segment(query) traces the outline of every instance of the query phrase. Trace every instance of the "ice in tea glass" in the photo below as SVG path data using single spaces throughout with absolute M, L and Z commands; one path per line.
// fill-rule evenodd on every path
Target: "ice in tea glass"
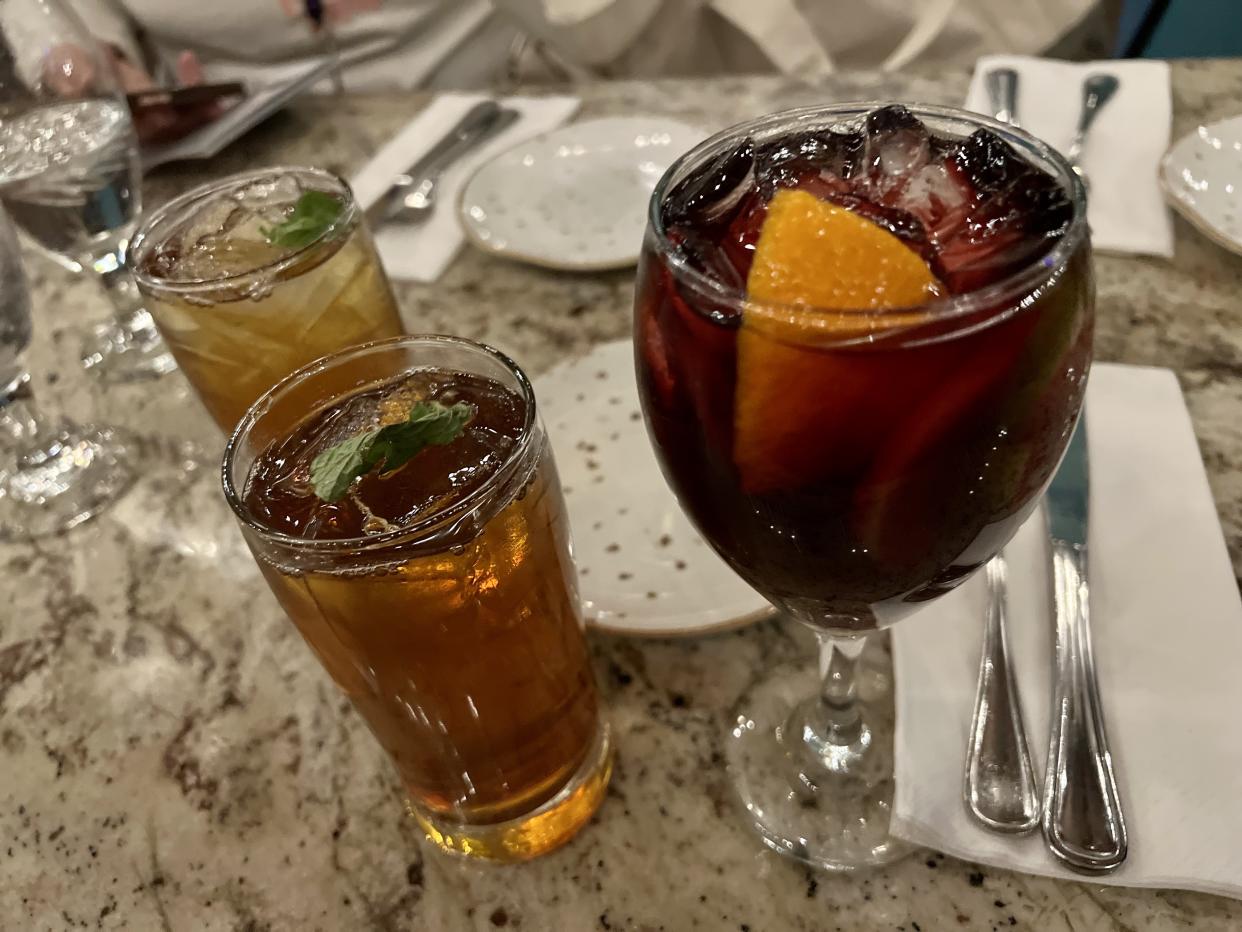
M 395 300 L 359 207 L 346 183 L 331 173 L 309 168 L 273 166 L 202 185 L 178 197 L 146 219 L 130 247 L 129 264 L 166 343 L 212 416 L 225 431 L 230 431 L 253 402 L 279 380 L 310 361 L 346 347 L 404 333 Z M 289 220 L 306 192 L 322 192 L 339 210 L 322 228 L 278 246 L 268 241 L 272 231 Z
M 704 537 L 738 573 L 780 609 L 813 630 L 821 644 L 818 677 L 803 668 L 771 671 L 739 702 L 726 743 L 727 765 L 749 822 L 772 849 L 827 869 L 845 870 L 894 860 L 908 849 L 888 834 L 892 794 L 891 703 L 861 699 L 856 667 L 866 637 L 956 586 L 998 552 L 1032 511 L 1064 452 L 1080 409 L 1091 353 L 1094 290 L 1082 184 L 1060 155 L 1028 134 L 976 115 L 947 108 L 843 104 L 770 115 L 709 138 L 671 167 L 653 193 L 636 294 L 635 348 L 639 387 L 650 435 L 666 478 Z
M 608 730 L 600 711 L 580 610 L 563 498 L 530 383 L 513 362 L 489 347 L 449 337 L 403 337 L 349 349 L 305 367 L 270 390 L 244 416 L 227 445 L 223 475 L 224 491 L 267 583 L 304 638 L 394 761 L 406 791 L 409 810 L 432 841 L 448 851 L 506 862 L 534 857 L 565 842 L 588 821 L 604 794 L 611 770 Z M 360 431 L 403 420 L 415 402 L 469 403 L 475 412 L 463 435 L 444 446 L 427 447 L 398 469 L 357 479 L 344 499 L 330 505 L 310 491 L 309 464 L 319 452 Z

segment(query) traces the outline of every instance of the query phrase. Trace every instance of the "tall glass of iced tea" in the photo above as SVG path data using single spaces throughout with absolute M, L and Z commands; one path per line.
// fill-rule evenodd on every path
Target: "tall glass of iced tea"
M 820 668 L 771 671 L 739 703 L 726 744 L 726 760 L 749 821 L 771 848 L 825 868 L 842 870 L 890 861 L 904 852 L 888 831 L 892 795 L 891 704 L 861 700 L 855 670 L 866 636 L 959 584 L 1001 549 L 1031 512 L 1061 458 L 1078 415 L 1091 356 L 1094 293 L 1083 186 L 1059 154 L 1023 132 L 976 115 L 944 108 L 842 104 L 776 114 L 727 130 L 701 144 L 671 167 L 654 192 L 638 281 L 635 333 L 638 379 L 648 428 L 666 477 L 694 523 L 737 572 L 785 613 L 812 628 L 820 642 Z
M 226 432 L 231 430 L 252 403 L 277 381 L 314 359 L 346 347 L 403 333 L 392 291 L 349 185 L 333 174 L 312 168 L 274 167 L 243 173 L 190 190 L 147 217 L 131 245 L 128 261 L 149 308 L 172 353 L 210 413 Z
M 264 576 L 289 617 L 396 764 L 413 814 L 430 839 L 449 851 L 496 860 L 522 860 L 566 842 L 591 816 L 604 795 L 611 765 L 607 727 L 602 720 L 579 608 L 565 509 L 549 444 L 540 424 L 530 383 L 512 361 L 488 347 L 449 337 L 402 337 L 349 349 L 306 366 L 268 392 L 245 414 L 227 445 L 223 475 L 224 491 Z M 387 445 L 387 459 L 324 496 L 318 465 L 392 429 L 405 430 L 431 408 L 461 412 L 461 425 L 390 469 L 405 440 Z

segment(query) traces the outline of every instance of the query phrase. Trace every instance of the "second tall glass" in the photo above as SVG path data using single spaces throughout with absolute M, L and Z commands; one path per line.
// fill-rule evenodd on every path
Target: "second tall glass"
M 251 408 L 233 434 L 224 458 L 224 490 L 266 580 L 295 625 L 391 757 L 405 786 L 409 810 L 431 840 L 446 851 L 490 860 L 522 861 L 559 847 L 585 825 L 603 798 L 611 768 L 608 729 L 601 716 L 570 555 L 567 515 L 551 452 L 527 378 L 510 360 L 488 347 L 448 337 L 406 337 L 360 346 L 319 360 L 280 383 Z M 321 499 L 313 475 L 325 451 L 382 425 L 399 425 L 415 407 L 456 403 L 474 411 L 465 433 L 386 471 L 362 477 L 339 499 Z
M 334 174 L 310 168 L 274 167 L 240 174 L 195 188 L 165 205 L 146 220 L 131 245 L 130 265 L 147 304 L 178 363 L 221 428 L 229 432 L 253 402 L 280 379 L 312 360 L 350 346 L 403 333 L 394 295 L 349 186 Z

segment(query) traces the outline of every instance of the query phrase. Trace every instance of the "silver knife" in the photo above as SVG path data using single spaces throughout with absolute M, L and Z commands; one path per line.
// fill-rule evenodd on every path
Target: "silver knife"
M 1089 484 L 1086 413 L 1082 414 L 1064 458 L 1048 490 L 1046 499 L 1051 546 L 1056 634 L 1054 697 L 1044 791 L 1043 835 L 1050 850 L 1070 868 L 1095 874 L 1115 870 L 1126 858 L 1129 845 L 1104 723 L 1091 647 L 1088 574 L 1088 518 Z

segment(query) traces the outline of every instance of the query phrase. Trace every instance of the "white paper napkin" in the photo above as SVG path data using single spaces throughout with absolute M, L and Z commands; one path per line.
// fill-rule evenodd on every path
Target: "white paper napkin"
M 431 218 L 414 227 L 388 223 L 376 230 L 377 245 L 387 273 L 393 278 L 427 282 L 436 280 L 457 254 L 464 239 L 457 216 L 457 202 L 461 188 L 478 166 L 514 145 L 561 125 L 577 111 L 579 98 L 566 96 L 504 98 L 502 104 L 518 109 L 522 116 L 517 122 L 449 167 L 441 178 L 437 190 L 437 206 Z M 421 157 L 455 125 L 469 108 L 484 99 L 484 95 L 452 93 L 438 96 L 375 155 L 351 180 L 355 195 L 365 210 L 378 200 L 390 187 L 393 179 Z
M 1195 890 L 1242 897 L 1242 603 L 1180 386 L 1169 370 L 1098 364 L 1092 370 L 1087 398 L 1091 481 L 1089 551 L 1091 615 L 1099 685 L 1129 833 L 1130 859 L 1113 874 L 1093 878 L 1093 883 Z M 895 834 L 962 858 L 1036 874 L 1082 880 L 1053 861 L 1038 835 L 1015 839 L 996 835 L 976 826 L 961 800 L 962 775 L 981 647 L 986 589 L 982 574 L 893 628 L 897 689 Z M 1047 749 L 1054 625 L 1050 610 L 1045 525 L 1037 512 L 1005 551 L 1009 566 L 1009 643 L 1040 786 Z
M 1168 63 L 1160 61 L 1109 61 L 1073 63 L 1021 56 L 996 55 L 978 59 L 965 105 L 969 109 L 990 115 L 991 109 L 983 77 L 995 68 L 1013 67 L 1019 75 L 1017 114 L 1019 125 L 1064 153 L 1068 151 L 1075 132 L 1082 99 L 1081 86 L 1085 77 L 1096 72 L 1112 72 L 1121 83 L 1114 97 L 1098 112 L 1081 159 L 1090 181 L 1088 217 L 1096 250 L 1171 257 L 1173 245 L 1171 222 L 1158 187 L 1158 165 L 1170 142 L 1171 99 Z

